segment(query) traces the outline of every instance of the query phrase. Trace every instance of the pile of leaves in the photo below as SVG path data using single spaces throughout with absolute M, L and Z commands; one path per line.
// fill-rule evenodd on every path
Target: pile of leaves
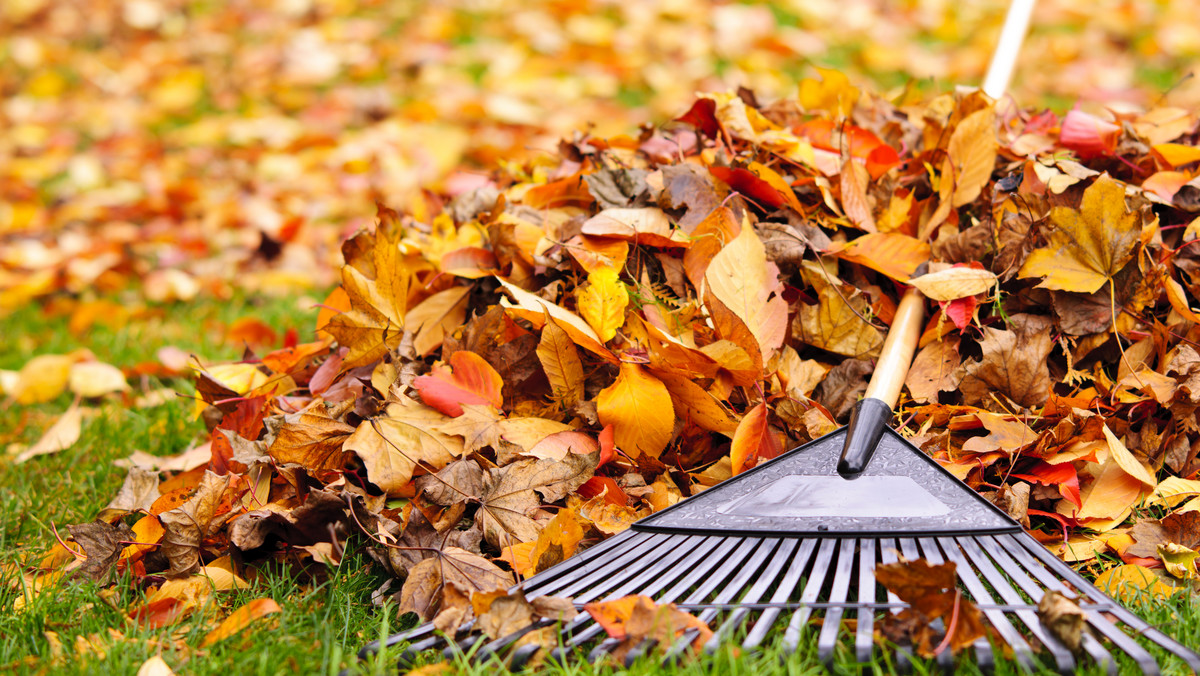
M 433 216 L 417 206 L 425 189 L 452 193 L 481 182 L 475 170 L 549 151 L 560 136 L 593 123 L 601 135 L 616 134 L 676 114 L 695 92 L 745 84 L 780 97 L 815 63 L 833 64 L 872 81 L 977 82 L 982 78 L 1008 2 L 883 2 L 694 2 L 684 7 L 675 0 L 629 3 L 531 0 L 519 6 L 468 0 L 349 3 L 326 0 L 191 2 L 184 0 L 8 0 L 0 5 L 0 128 L 7 130 L 0 148 L 0 316 L 37 298 L 129 289 L 155 302 L 328 286 L 336 271 L 338 242 L 370 221 L 373 201 L 384 195 L 427 223 Z M 1200 57 L 1190 2 L 1108 3 L 1082 9 L 1069 0 L 1042 0 L 1012 90 L 1022 100 L 1048 96 L 1142 103 L 1158 100 Z M 1169 98 L 1181 106 L 1200 102 L 1200 81 L 1185 79 Z
M 311 570 L 340 559 L 350 534 L 361 532 L 394 584 L 400 610 L 452 625 L 501 589 L 649 515 L 836 428 L 862 393 L 902 290 L 913 284 L 928 297 L 928 319 L 896 418 L 899 431 L 1074 562 L 1112 551 L 1126 563 L 1109 576 L 1185 585 L 1195 580 L 1200 453 L 1200 319 L 1196 309 L 1200 188 L 1196 114 L 1172 107 L 1103 117 L 1018 110 L 966 89 L 920 102 L 860 92 L 835 72 L 801 83 L 799 96 L 763 104 L 749 91 L 701 95 L 678 120 L 633 136 L 575 136 L 560 143 L 558 154 L 495 170 L 487 184 L 439 201 L 427 219 L 380 205 L 376 224 L 344 242 L 340 285 L 320 310 L 313 341 L 199 370 L 196 407 L 212 429 L 207 442 L 171 459 L 134 455 L 126 485 L 95 523 L 78 525 L 27 577 L 33 591 L 71 574 L 106 580 L 118 570 L 157 592 L 131 616 L 162 627 L 189 612 L 203 595 L 190 581 L 285 561 Z

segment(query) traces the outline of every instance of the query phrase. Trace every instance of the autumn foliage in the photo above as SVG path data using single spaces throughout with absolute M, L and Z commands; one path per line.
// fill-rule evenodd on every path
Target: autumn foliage
M 597 138 L 582 133 L 561 142 L 558 155 L 494 170 L 486 185 L 412 205 L 379 206 L 376 225 L 345 240 L 340 287 L 325 301 L 310 341 L 199 371 L 197 405 L 212 426 L 209 442 L 177 459 L 135 469 L 102 522 L 72 528 L 74 555 L 56 547 L 38 580 L 69 567 L 99 579 L 116 569 L 183 580 L 228 561 L 338 561 L 351 531 L 363 534 L 381 565 L 400 579 L 399 608 L 452 626 L 501 589 L 648 515 L 836 428 L 863 391 L 902 289 L 913 284 L 928 297 L 930 316 L 896 417 L 903 435 L 1075 561 L 1112 549 L 1131 565 L 1165 569 L 1172 579 L 1193 579 L 1200 464 L 1197 262 L 1196 116 L 1174 108 L 1116 115 L 1101 124 L 998 104 L 971 90 L 920 101 L 882 98 L 828 72 L 802 84 L 800 97 L 762 104 L 750 92 L 703 94 L 678 120 L 628 136 Z M 190 607 L 185 595 L 130 611 L 142 623 L 165 622 Z M 658 610 L 630 605 L 618 623 L 609 607 L 587 609 L 612 625 L 650 620 Z M 953 598 L 922 610 L 928 620 L 951 612 Z M 963 623 L 953 642 L 973 641 L 975 628 Z M 509 599 L 523 613 L 549 613 Z

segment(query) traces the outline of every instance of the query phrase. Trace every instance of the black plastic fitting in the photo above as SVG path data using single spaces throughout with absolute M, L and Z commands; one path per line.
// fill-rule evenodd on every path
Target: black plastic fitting
M 857 403 L 852 412 L 842 452 L 837 467 L 838 474 L 847 479 L 855 478 L 865 470 L 874 454 L 893 413 L 890 406 L 882 400 L 873 398 L 864 398 Z

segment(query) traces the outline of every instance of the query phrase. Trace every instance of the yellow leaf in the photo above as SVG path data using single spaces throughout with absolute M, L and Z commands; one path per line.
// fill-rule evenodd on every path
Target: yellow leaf
M 213 630 L 206 635 L 201 644 L 202 648 L 226 639 L 242 631 L 253 622 L 269 614 L 281 612 L 282 608 L 271 598 L 261 598 L 251 601 L 239 608 L 227 617 Z
M 993 288 L 997 280 L 996 275 L 987 270 L 964 267 L 955 267 L 924 275 L 908 280 L 909 285 L 914 286 L 930 299 L 938 301 L 950 301 L 983 293 Z
M 82 411 L 77 405 L 73 404 L 43 435 L 34 445 L 19 454 L 13 464 L 21 464 L 34 457 L 58 452 L 70 447 L 79 439 L 82 421 Z
M 471 286 L 456 286 L 437 293 L 422 301 L 406 314 L 404 320 L 406 329 L 414 333 L 413 345 L 418 355 L 426 356 L 442 345 L 446 333 L 452 331 L 464 322 L 467 307 L 466 298 Z
M 402 490 L 410 480 L 418 464 L 436 469 L 443 467 L 463 452 L 463 441 L 455 436 L 441 431 L 439 427 L 450 419 L 431 408 L 406 398 L 388 406 L 386 415 L 364 421 L 344 443 L 341 450 L 355 453 L 361 458 L 369 479 L 386 492 L 394 494 Z
M 799 83 L 799 99 L 802 106 L 807 110 L 823 109 L 841 116 L 848 116 L 853 109 L 860 95 L 859 90 L 851 85 L 847 76 L 835 69 L 816 68 L 821 80 L 806 78 Z
M 829 253 L 842 259 L 861 264 L 878 271 L 899 282 L 906 283 L 919 266 L 930 259 L 931 251 L 929 244 L 907 235 L 897 232 L 884 233 L 870 233 L 844 244 L 832 246 Z
M 161 656 L 156 655 L 148 659 L 141 665 L 136 673 L 136 676 L 175 676 L 175 674 Z
M 623 451 L 635 458 L 644 453 L 657 458 L 672 437 L 675 419 L 674 410 L 670 395 L 661 381 L 645 372 L 643 368 L 635 364 L 623 363 L 618 376 L 614 383 L 600 392 L 596 399 L 597 411 L 602 425 L 613 424 L 615 444 Z
M 19 372 L 16 383 L 11 387 L 11 393 L 18 403 L 25 404 L 43 403 L 53 400 L 67 388 L 71 366 L 77 359 L 70 355 L 41 355 L 31 359 Z
M 1160 155 L 1166 163 L 1172 167 L 1175 167 L 1191 163 L 1200 160 L 1200 148 L 1190 145 L 1174 143 L 1163 143 L 1152 146 L 1152 150 Z
M 1105 424 L 1102 429 L 1105 436 L 1111 459 L 1119 465 L 1121 469 L 1144 484 L 1153 487 L 1158 483 L 1155 477 L 1132 454 L 1125 446 L 1111 431 Z
M 615 362 L 616 358 L 612 354 L 603 344 L 600 338 L 587 322 L 577 315 L 561 307 L 510 283 L 503 279 L 496 277 L 502 287 L 513 297 L 515 304 L 505 299 L 501 299 L 501 305 L 512 314 L 529 321 L 537 328 L 541 328 L 547 314 L 554 319 L 576 344 L 611 362 Z
M 546 319 L 536 351 L 551 388 L 552 395 L 566 409 L 573 408 L 584 396 L 584 376 L 582 363 L 575 345 L 566 332 L 552 319 Z
M 793 332 L 802 342 L 836 353 L 853 357 L 871 357 L 877 353 L 883 342 L 883 333 L 864 319 L 869 311 L 867 302 L 860 291 L 841 284 L 840 280 L 826 276 L 819 267 L 806 261 L 802 270 L 803 279 L 817 291 L 818 303 L 811 305 L 802 303 L 793 324 Z
M 757 342 L 765 360 L 782 345 L 787 330 L 787 304 L 776 292 L 780 287 L 778 273 L 773 265 L 768 267 L 764 245 L 746 219 L 739 234 L 715 255 L 706 270 L 704 279 L 711 294 L 744 322 Z
M 947 158 L 942 166 L 941 200 L 950 202 L 956 208 L 975 200 L 988 181 L 995 165 L 998 142 L 996 136 L 994 110 L 990 106 L 970 114 L 959 123 L 952 134 L 947 150 Z
M 1196 566 L 1195 561 L 1200 554 L 1185 546 L 1171 542 L 1157 547 L 1158 554 L 1168 572 L 1174 577 L 1185 580 L 1191 580 L 1196 578 Z
M 1189 498 L 1200 494 L 1200 480 L 1189 480 L 1173 476 L 1165 479 L 1157 485 L 1146 503 L 1147 506 L 1162 505 L 1172 508 Z
M 1055 207 L 1050 213 L 1051 227 L 1047 232 L 1047 246 L 1031 253 L 1018 274 L 1023 278 L 1042 276 L 1041 288 L 1088 293 L 1096 292 L 1132 258 L 1141 233 L 1139 215 L 1126 211 L 1124 186 L 1105 175 L 1086 189 L 1079 212 L 1066 207 Z
M 70 370 L 68 382 L 69 389 L 74 393 L 85 398 L 99 397 L 111 393 L 130 389 L 124 375 L 120 369 L 110 364 L 92 361 L 74 364 Z
M 629 301 L 628 294 L 615 269 L 606 267 L 588 273 L 588 284 L 576 290 L 578 311 L 597 334 L 602 342 L 607 342 L 615 336 L 617 330 L 624 322 L 624 313 Z
M 1097 588 L 1127 605 L 1137 601 L 1150 602 L 1167 598 L 1173 594 L 1174 588 L 1162 581 L 1151 569 L 1138 565 L 1129 564 L 1114 567 L 1097 576 L 1095 584 Z
M 851 159 L 847 159 L 843 165 L 839 177 L 842 207 L 845 213 L 856 227 L 870 233 L 877 232 L 876 224 L 867 195 L 867 190 L 870 177 L 866 167 Z

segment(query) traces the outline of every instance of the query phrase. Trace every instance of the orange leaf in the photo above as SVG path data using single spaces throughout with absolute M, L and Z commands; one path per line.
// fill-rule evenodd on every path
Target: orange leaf
M 749 410 L 742 419 L 733 435 L 731 446 L 732 471 L 736 475 L 752 466 L 754 461 L 760 457 L 775 457 L 780 449 L 780 444 L 772 433 L 768 420 L 766 404 L 760 403 Z
M 636 364 L 622 363 L 618 377 L 614 383 L 600 392 L 596 398 L 598 416 L 603 425 L 613 424 L 616 446 L 634 458 L 644 453 L 657 458 L 672 437 L 675 419 L 673 405 L 669 394 L 662 382 Z
M 281 607 L 271 598 L 260 598 L 249 602 L 239 608 L 223 620 L 218 627 L 207 634 L 202 642 L 201 647 L 206 647 L 230 637 L 240 632 L 253 622 L 269 614 L 281 612 Z
M 896 232 L 888 233 L 870 233 L 833 249 L 828 252 L 842 259 L 861 264 L 878 271 L 899 282 L 906 283 L 920 264 L 930 260 L 931 250 L 929 245 L 915 238 Z
M 490 364 L 476 353 L 464 349 L 451 354 L 449 366 L 435 366 L 430 375 L 415 377 L 413 384 L 420 394 L 423 402 L 442 413 L 454 417 L 463 415 L 462 404 L 483 404 L 501 408 L 503 403 L 502 393 L 503 381 L 501 377 Z

